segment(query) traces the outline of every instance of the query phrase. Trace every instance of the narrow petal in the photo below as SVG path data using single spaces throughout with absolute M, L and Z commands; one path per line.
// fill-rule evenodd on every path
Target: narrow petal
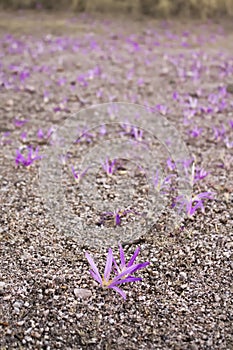
M 101 285 L 102 285 L 102 281 L 100 277 L 101 276 L 96 275 L 91 269 L 90 272 L 90 273 L 93 278 Z
M 112 281 L 113 284 L 114 282 L 119 280 L 123 278 L 122 277 L 126 276 L 132 273 L 133 270 L 134 272 L 135 268 L 136 265 L 132 265 L 134 266 L 131 266 L 127 268 L 115 277 Z
M 120 269 L 116 262 L 115 258 L 114 257 L 113 255 L 113 262 L 117 273 L 119 273 Z
M 108 281 L 110 276 L 112 265 L 113 259 L 113 255 L 112 250 L 113 249 L 109 248 L 106 264 L 104 274 L 104 278 L 107 282 Z
M 124 298 L 125 301 L 126 299 L 126 295 L 124 291 L 119 288 L 114 286 L 115 287 L 110 287 L 113 289 L 118 293 Z
M 118 281 L 113 282 L 109 285 L 109 289 L 110 288 L 114 286 L 125 283 L 135 282 L 138 281 L 142 281 L 142 278 L 138 277 L 136 277 L 130 276 L 132 277 L 126 277 L 128 278 L 118 280 Z
M 149 262 L 143 262 L 145 263 L 136 264 L 133 270 L 132 269 L 130 273 L 132 273 L 136 272 L 136 271 L 141 269 L 149 265 L 151 263 Z
M 85 258 L 86 257 L 94 272 L 97 277 L 98 275 L 98 279 L 102 281 L 101 277 L 99 273 L 99 271 L 95 263 L 94 262 L 94 261 L 90 255 L 86 252 L 85 254 Z
M 136 249 L 132 257 L 127 265 L 127 267 L 128 267 L 132 266 L 139 253 L 140 249 L 140 247 L 136 248 Z

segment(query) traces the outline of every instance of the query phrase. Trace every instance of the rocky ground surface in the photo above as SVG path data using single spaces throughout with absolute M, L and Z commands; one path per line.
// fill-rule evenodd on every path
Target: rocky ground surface
M 233 320 L 232 305 L 233 162 L 233 29 L 232 23 L 164 21 L 83 15 L 30 13 L 0 13 L 0 187 L 1 191 L 0 214 L 0 349 L 188 349 L 231 350 L 233 346 L 232 324 Z M 123 146 L 126 135 L 134 142 L 147 142 L 158 160 L 165 148 L 150 135 L 155 118 L 166 118 L 176 129 L 180 136 L 165 140 L 165 133 L 160 137 L 171 146 L 163 158 L 177 156 L 177 143 L 182 139 L 197 167 L 203 169 L 209 174 L 195 179 L 193 193 L 214 192 L 214 199 L 204 200 L 205 211 L 197 210 L 193 216 L 185 218 L 182 223 L 167 226 L 171 213 L 169 203 L 156 207 L 161 214 L 157 223 L 149 230 L 141 229 L 140 215 L 133 217 L 135 211 L 143 211 L 148 202 L 146 182 L 138 167 L 131 169 L 127 160 L 122 159 L 113 177 L 107 177 L 100 165 L 94 180 L 99 198 L 96 202 L 88 176 L 83 176 L 85 192 L 70 171 L 70 165 L 78 166 L 81 156 L 86 155 L 90 147 L 97 147 L 96 155 L 104 156 L 103 137 L 109 134 L 108 152 L 118 137 Z M 38 147 L 39 156 L 56 150 L 56 144 L 50 142 L 50 132 L 58 127 L 65 132 L 65 121 L 79 111 L 91 106 L 109 102 L 114 104 L 96 108 L 107 115 L 103 119 L 97 119 L 98 129 L 84 135 L 81 141 L 74 144 L 71 135 L 69 140 L 69 167 L 64 159 L 55 162 L 64 172 L 60 183 L 55 182 L 60 178 L 46 158 L 36 160 L 30 167 L 15 163 L 17 149 L 27 154 L 27 146 Z M 122 286 L 128 297 L 125 301 L 114 290 L 102 290 L 89 274 L 89 266 L 84 253 L 90 251 L 101 271 L 104 267 L 108 246 L 112 247 L 114 255 L 118 256 L 118 247 L 108 239 L 108 232 L 119 234 L 128 259 L 139 245 L 141 249 L 137 262 L 150 261 L 150 265 L 137 273 L 143 281 Z M 132 117 L 121 114 L 120 125 L 114 125 L 115 102 L 144 105 L 146 113 L 154 113 L 154 117 L 149 119 L 141 139 L 139 134 L 126 133 L 122 121 L 126 122 Z M 56 212 L 48 201 L 50 197 L 59 203 L 65 198 L 59 197 L 63 188 L 71 214 L 83 220 L 84 229 L 75 231 L 67 224 L 71 234 L 62 230 L 60 224 L 69 222 L 69 213 Z M 121 226 L 114 226 L 114 218 L 100 222 L 101 210 L 106 210 L 115 197 L 119 209 L 129 209 L 127 215 L 122 215 Z M 123 226 L 136 228 L 137 236 L 130 240 L 120 235 Z M 79 118 L 80 128 L 89 128 L 91 119 L 87 111 Z M 143 154 L 139 165 L 150 162 L 148 147 L 137 153 Z M 124 191 L 131 185 L 135 190 L 127 205 Z M 92 235 L 103 235 L 97 245 L 88 244 Z M 105 130 L 98 123 L 109 119 L 112 124 Z M 173 165 L 160 162 L 167 175 Z M 140 108 L 135 107 L 135 118 L 140 118 Z M 54 183 L 47 182 L 47 170 Z

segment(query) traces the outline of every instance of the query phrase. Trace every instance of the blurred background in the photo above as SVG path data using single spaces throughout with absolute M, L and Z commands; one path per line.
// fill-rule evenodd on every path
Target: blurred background
M 71 10 L 79 12 L 83 12 L 84 11 L 89 12 L 93 11 L 110 12 L 136 15 L 136 16 L 145 15 L 156 17 L 181 16 L 200 18 L 207 18 L 219 16 L 226 16 L 233 17 L 233 0 L 0 0 L 0 7 L 4 9 L 26 9 L 49 10 Z

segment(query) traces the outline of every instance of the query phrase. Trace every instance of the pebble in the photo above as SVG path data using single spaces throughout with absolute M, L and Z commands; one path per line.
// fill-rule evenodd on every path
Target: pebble
M 88 289 L 79 288 L 75 288 L 74 291 L 75 296 L 80 298 L 85 299 L 90 298 L 92 296 L 92 292 Z
M 180 274 L 179 275 L 181 280 L 186 280 L 187 278 L 187 274 L 184 272 L 180 272 Z
M 6 285 L 6 283 L 2 281 L 0 281 L 0 293 L 3 292 L 4 289 Z

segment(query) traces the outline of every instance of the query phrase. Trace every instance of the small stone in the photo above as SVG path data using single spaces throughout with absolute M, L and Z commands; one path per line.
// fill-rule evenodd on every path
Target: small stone
M 3 291 L 6 285 L 6 283 L 2 281 L 0 281 L 0 293 Z
M 17 301 L 13 304 L 13 306 L 15 309 L 19 309 L 21 307 L 21 303 Z
M 187 274 L 186 273 L 182 271 L 182 273 L 181 271 L 179 275 L 181 280 L 186 280 L 187 278 Z
M 81 288 L 75 288 L 74 291 L 74 295 L 77 297 L 84 299 L 90 298 L 92 296 L 92 292 L 90 290 Z

